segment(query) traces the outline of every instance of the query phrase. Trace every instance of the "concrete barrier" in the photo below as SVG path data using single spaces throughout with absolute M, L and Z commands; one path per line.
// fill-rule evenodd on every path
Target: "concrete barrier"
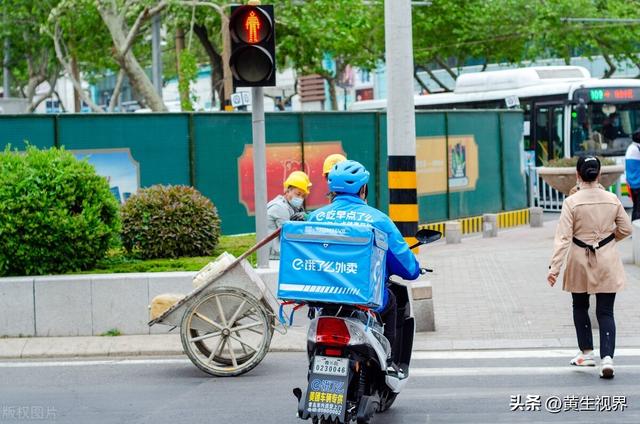
M 633 245 L 633 249 L 634 263 L 640 266 L 640 220 L 636 220 L 632 222 L 633 230 L 632 239 Z
M 497 237 L 498 233 L 498 214 L 483 214 L 483 238 L 490 238 Z
M 162 326 L 148 327 L 149 314 L 148 307 L 152 298 L 161 293 L 187 293 L 194 289 L 190 283 L 196 272 L 170 272 L 164 273 L 102 274 L 0 278 L 0 336 L 85 336 L 100 335 L 112 329 L 117 329 L 124 334 L 143 334 L 166 333 L 170 327 Z
M 540 207 L 531 207 L 530 210 L 530 227 L 535 228 L 543 227 L 543 209 Z
M 445 224 L 445 238 L 447 244 L 456 244 L 461 243 L 462 235 L 462 226 L 461 222 L 457 221 L 447 221 Z
M 411 284 L 412 303 L 416 326 L 416 331 L 419 332 L 435 331 L 435 325 L 432 290 L 432 286 L 429 281 L 419 280 Z
M 34 277 L 10 277 L 0 279 L 0 336 L 18 337 L 21 336 L 35 336 L 35 331 L 34 284 Z
M 96 336 L 117 328 L 123 335 L 166 334 L 171 328 L 163 325 L 148 327 L 149 315 L 148 305 L 155 296 L 164 293 L 190 293 L 193 289 L 192 280 L 197 272 L 166 272 L 160 273 L 103 274 L 0 278 L 0 337 L 41 336 Z M 432 291 L 430 283 L 422 281 L 411 282 L 417 331 L 434 331 Z M 277 295 L 278 268 L 255 270 L 273 295 Z M 306 327 L 308 323 L 307 308 L 303 307 L 295 313 L 294 327 Z

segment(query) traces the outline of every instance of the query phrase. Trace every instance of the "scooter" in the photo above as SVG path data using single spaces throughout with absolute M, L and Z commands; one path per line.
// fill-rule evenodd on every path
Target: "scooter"
M 369 309 L 362 306 L 320 303 L 308 304 L 310 321 L 307 338 L 307 349 L 309 364 L 307 389 L 295 388 L 293 393 L 298 402 L 298 417 L 306 420 L 311 419 L 314 424 L 324 424 L 369 423 L 376 412 L 383 412 L 389 409 L 408 380 L 415 327 L 408 287 L 389 278 L 388 286 L 396 297 L 398 312 L 395 346 L 391 346 L 384 334 L 383 326 L 379 316 Z M 416 235 L 417 243 L 410 248 L 440 240 L 442 234 L 437 231 L 422 229 Z M 387 364 L 392 361 L 399 369 L 390 369 Z M 421 274 L 433 271 L 429 269 L 421 268 Z

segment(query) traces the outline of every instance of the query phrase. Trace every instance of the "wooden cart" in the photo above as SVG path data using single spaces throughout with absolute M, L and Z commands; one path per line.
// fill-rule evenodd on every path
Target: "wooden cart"
M 184 350 L 192 362 L 203 371 L 214 376 L 235 376 L 248 372 L 260 363 L 268 351 L 271 339 L 274 331 L 287 332 L 275 317 L 279 307 L 277 300 L 245 258 L 276 236 L 279 231 L 271 235 L 235 260 L 222 271 L 208 277 L 204 283 L 180 300 L 158 317 L 149 322 L 149 326 L 160 324 L 180 327 L 180 334 Z

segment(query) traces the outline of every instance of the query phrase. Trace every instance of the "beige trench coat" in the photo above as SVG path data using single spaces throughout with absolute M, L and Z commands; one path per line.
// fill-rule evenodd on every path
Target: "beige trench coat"
M 553 253 L 549 272 L 557 276 L 567 256 L 567 263 L 563 279 L 563 290 L 574 293 L 614 293 L 623 289 L 625 284 L 625 275 L 623 265 L 617 250 L 616 243 L 630 235 L 632 230 L 630 219 L 616 195 L 601 189 L 595 184 L 583 184 L 582 189 L 565 199 L 555 236 Z M 574 244 L 572 240 L 574 236 L 589 245 L 594 245 L 614 232 L 615 239 L 593 253 Z

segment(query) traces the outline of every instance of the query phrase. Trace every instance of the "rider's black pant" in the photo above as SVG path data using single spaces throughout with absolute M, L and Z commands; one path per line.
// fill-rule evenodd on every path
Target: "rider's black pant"
M 392 350 L 392 352 L 396 352 L 397 350 L 395 346 L 396 332 L 397 318 L 397 303 L 396 298 L 393 292 L 387 289 L 388 297 L 387 304 L 385 308 L 380 314 L 380 316 L 384 325 L 384 335 L 390 343 Z
M 596 316 L 598 321 L 600 333 L 600 354 L 601 358 L 608 356 L 613 358 L 615 349 L 616 327 L 614 317 L 614 311 L 615 293 L 596 293 Z M 589 307 L 589 294 L 585 293 L 572 293 L 573 301 L 573 313 L 579 347 L 582 350 L 593 350 L 593 344 L 591 324 L 588 313 Z

